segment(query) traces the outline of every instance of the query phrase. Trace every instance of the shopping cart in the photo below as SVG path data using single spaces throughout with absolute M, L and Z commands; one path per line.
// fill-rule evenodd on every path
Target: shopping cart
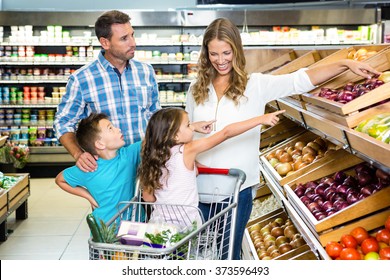
M 118 204 L 118 214 L 107 222 L 107 226 L 123 222 L 136 225 L 143 225 L 144 229 L 151 226 L 154 230 L 152 235 L 166 238 L 162 244 L 150 241 L 134 245 L 134 239 L 129 246 L 124 235 L 120 242 L 112 244 L 94 242 L 91 237 L 89 241 L 89 259 L 94 260 L 154 260 L 158 259 L 165 260 L 190 260 L 205 259 L 209 260 L 232 259 L 237 202 L 240 189 L 246 178 L 245 172 L 237 169 L 198 168 L 199 172 L 198 178 L 213 176 L 230 177 L 233 186 L 217 187 L 206 190 L 199 190 L 200 197 L 207 197 L 208 201 L 219 207 L 218 211 L 204 220 L 202 213 L 197 207 L 177 204 L 163 204 L 143 202 L 140 197 L 139 185 L 137 184 L 136 196 L 130 201 Z M 202 218 L 203 224 L 197 226 L 190 217 L 196 211 Z M 160 222 L 156 223 L 153 217 L 153 210 L 159 213 Z M 155 235 L 156 225 L 162 226 L 160 231 Z

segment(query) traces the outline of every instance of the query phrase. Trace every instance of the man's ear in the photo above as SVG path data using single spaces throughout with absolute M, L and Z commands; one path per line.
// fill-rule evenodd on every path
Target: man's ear
M 110 45 L 110 43 L 109 39 L 102 37 L 100 37 L 99 40 L 100 43 L 104 50 L 105 48 L 105 50 L 109 49 Z
M 106 146 L 104 142 L 102 141 L 100 140 L 102 139 L 99 139 L 95 141 L 95 147 L 97 150 L 101 150 L 105 149 Z

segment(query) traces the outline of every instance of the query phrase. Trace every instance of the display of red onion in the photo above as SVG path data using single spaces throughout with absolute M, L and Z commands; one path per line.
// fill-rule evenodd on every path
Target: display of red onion
M 366 163 L 362 163 L 355 166 L 352 170 L 357 174 L 352 176 L 350 171 L 346 172 L 342 171 L 337 172 L 331 177 L 325 177 L 316 181 L 310 181 L 305 184 L 299 183 L 294 191 L 296 194 L 317 220 L 322 220 L 373 194 L 381 189 L 390 185 L 389 181 L 390 175 L 381 170 L 379 171 Z
M 334 101 L 345 104 L 366 93 L 384 84 L 385 83 L 377 78 L 372 78 L 370 79 L 366 79 L 362 84 L 358 84 L 348 83 L 340 90 L 336 90 L 328 88 L 321 88 L 320 92 L 319 92 L 318 96 Z

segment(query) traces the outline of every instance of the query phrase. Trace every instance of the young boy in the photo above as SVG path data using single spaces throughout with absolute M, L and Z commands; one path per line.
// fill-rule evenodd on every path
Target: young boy
M 98 157 L 97 161 L 98 167 L 96 171 L 92 172 L 83 172 L 76 166 L 71 167 L 66 169 L 57 175 L 56 180 L 57 185 L 67 192 L 87 199 L 91 204 L 95 218 L 100 224 L 100 219 L 106 222 L 114 216 L 118 211 L 117 204 L 122 201 L 128 201 L 134 196 L 137 168 L 140 162 L 140 156 L 141 142 L 137 142 L 124 148 L 125 142 L 120 129 L 113 126 L 107 115 L 100 113 L 93 113 L 86 118 L 80 121 L 76 133 L 76 138 L 81 148 L 86 151 Z

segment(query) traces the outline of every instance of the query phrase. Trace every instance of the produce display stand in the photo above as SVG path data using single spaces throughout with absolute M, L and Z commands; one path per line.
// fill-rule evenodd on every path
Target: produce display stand
M 312 131 L 317 131 L 316 135 L 317 134 L 321 135 L 322 137 L 327 138 L 333 139 L 336 144 L 341 146 L 348 145 L 344 131 L 345 127 L 328 119 L 319 116 L 314 113 L 307 111 L 302 111 L 301 113 L 305 124 L 306 128 Z
M 363 48 L 367 50 L 368 52 L 375 51 L 378 53 L 371 57 L 373 57 L 388 49 L 390 46 L 387 44 L 379 44 L 375 45 L 369 45 L 349 46 L 351 47 L 341 49 L 323 58 L 319 61 L 309 66 L 308 68 L 313 68 L 318 66 L 336 62 L 343 59 L 348 59 L 348 54 L 352 51 L 358 51 L 358 50 Z M 368 59 L 360 60 L 363 61 L 369 61 L 370 57 Z
M 331 54 L 317 62 L 313 64 L 308 67 L 310 69 L 315 67 L 324 65 L 336 62 L 343 59 L 351 59 L 347 56 L 352 50 L 357 51 L 363 48 L 367 50 L 368 52 L 375 51 L 378 53 L 372 56 L 371 56 L 366 59 L 360 60 L 370 64 L 370 60 L 375 60 L 382 55 L 383 52 L 387 52 L 390 47 L 388 44 L 378 44 L 376 45 L 369 45 L 349 46 L 351 47 L 341 49 L 332 54 Z M 332 81 L 337 79 L 349 70 L 347 70 L 331 79 Z M 317 90 L 325 86 L 329 81 L 327 81 L 317 86 Z
M 352 156 L 336 162 L 332 162 L 328 165 L 321 169 L 316 169 L 295 181 L 294 184 L 290 184 L 284 185 L 285 190 L 287 195 L 287 199 L 296 210 L 301 213 L 303 218 L 318 240 L 320 240 L 320 236 L 326 231 L 333 230 L 337 227 L 351 221 L 356 220 L 380 210 L 388 208 L 390 205 L 390 187 L 387 187 L 337 212 L 330 216 L 318 221 L 298 197 L 294 192 L 295 189 L 299 183 L 303 184 L 311 181 L 315 181 L 327 176 L 332 176 L 335 172 L 343 170 L 348 174 L 353 175 L 355 173 L 352 167 L 360 160 L 355 160 Z M 350 167 L 346 168 L 347 164 Z
M 390 172 L 390 144 L 385 143 L 378 140 L 364 133 L 356 131 L 352 129 L 346 129 L 345 131 L 348 142 L 353 151 L 353 152 L 366 159 L 370 162 L 374 163 L 372 159 L 375 159 L 375 161 L 385 166 L 388 171 L 386 172 Z
M 267 103 L 267 107 L 273 108 L 272 109 L 277 111 L 278 109 L 279 111 L 279 107 L 278 104 L 276 100 L 272 100 L 274 101 L 271 101 Z
M 274 75 L 288 74 L 296 71 L 302 68 L 308 68 L 312 65 L 318 63 L 324 59 L 329 55 L 329 52 L 322 52 L 315 50 L 313 50 L 299 57 L 287 64 L 270 73 Z M 291 103 L 296 106 L 303 108 L 305 108 L 300 95 L 295 95 L 282 98 L 280 99 Z
M 386 209 L 373 213 L 372 215 L 368 215 L 356 220 L 349 223 L 343 224 L 342 226 L 333 228 L 333 229 L 328 231 L 324 231 L 319 237 L 319 241 L 324 248 L 329 241 L 336 241 L 340 240 L 340 237 L 345 234 L 349 234 L 354 228 L 358 227 L 362 227 L 369 231 L 376 229 L 384 225 L 386 218 L 390 216 L 390 209 Z
M 308 235 L 308 246 L 315 249 L 300 253 L 287 259 L 312 259 L 313 255 L 318 259 L 331 259 L 323 250 L 328 241 L 338 241 L 342 235 L 361 225 L 369 232 L 383 226 L 385 220 L 390 214 L 390 187 L 385 188 L 319 221 L 313 215 L 297 196 L 294 191 L 298 183 L 304 183 L 317 180 L 326 176 L 332 175 L 338 171 L 354 172 L 352 167 L 364 161 L 386 172 L 390 172 L 390 146 L 363 133 L 353 130 L 361 121 L 385 112 L 390 112 L 390 102 L 384 103 L 382 102 L 390 98 L 390 84 L 385 84 L 345 104 L 340 103 L 316 96 L 322 87 L 338 89 L 349 83 L 357 83 L 366 80 L 348 70 L 318 87 L 309 94 L 298 95 L 282 98 L 267 104 L 271 108 L 275 110 L 287 110 L 283 115 L 308 131 L 339 146 L 340 155 L 332 154 L 329 160 L 318 166 L 310 165 L 306 172 L 290 178 L 286 184 L 281 177 L 265 158 L 266 154 L 275 149 L 285 146 L 297 137 L 292 137 L 260 153 L 260 160 L 262 173 L 272 193 L 280 201 L 283 210 L 294 222 L 301 233 Z M 386 45 L 354 46 L 335 52 L 308 66 L 309 68 L 347 58 L 349 52 L 363 47 L 370 51 L 378 52 L 364 61 L 376 69 L 383 72 L 390 69 L 390 45 Z M 246 254 L 247 259 L 259 259 L 248 229 L 254 223 L 255 219 L 249 222 L 244 236 L 243 248 L 250 251 Z M 259 220 L 266 220 L 270 215 L 259 217 Z M 268 138 L 266 132 L 262 137 L 262 141 Z M 278 68 L 281 69 L 286 68 L 290 63 Z M 317 248 L 321 253 L 316 252 Z M 383 103 L 378 105 L 378 101 Z
M 246 227 L 242 244 L 243 259 L 246 260 L 253 260 L 255 259 L 255 255 L 257 255 L 256 250 L 254 250 L 254 246 L 249 235 L 248 228 L 261 220 L 264 220 L 283 212 L 283 208 L 279 208 L 266 214 L 255 218 L 256 219 L 249 220 L 246 226 Z
M 7 240 L 8 236 L 7 221 L 7 217 L 11 215 L 15 211 L 16 219 L 21 220 L 28 218 L 28 207 L 27 203 L 30 192 L 29 173 L 12 173 L 10 174 L 4 174 L 7 176 L 16 176 L 21 177 L 19 181 L 13 186 L 1 194 L 0 199 L 0 241 L 2 242 Z
M 299 57 L 271 72 L 270 74 L 277 75 L 286 74 L 291 73 L 300 69 L 303 68 L 307 67 L 315 63 L 323 58 L 318 51 L 314 50 L 313 50 Z
M 304 106 L 300 106 L 301 102 L 299 101 L 295 101 L 291 99 L 287 100 L 283 99 L 279 99 L 277 100 L 278 104 L 280 110 L 285 110 L 285 111 L 284 115 L 288 117 L 292 120 L 303 126 L 305 125 L 301 112 L 301 109 L 304 109 Z
M 271 166 L 265 155 L 261 156 L 260 159 L 263 165 L 265 170 L 274 177 L 277 182 L 282 186 L 314 170 L 323 168 L 323 166 L 328 164 L 334 161 L 338 161 L 344 157 L 348 157 L 350 154 L 342 149 L 339 149 L 322 158 L 317 160 L 287 176 L 282 176 L 278 174 L 274 167 Z M 279 149 L 283 149 L 294 144 L 299 141 L 307 143 L 314 140 L 319 137 L 317 135 L 309 131 L 307 131 L 298 137 L 294 138 L 288 142 L 282 145 L 275 147 L 266 154 L 268 154 Z
M 306 104 L 307 110 L 293 105 L 284 100 L 278 100 L 278 104 L 285 104 L 280 107 L 288 108 L 289 118 L 302 125 L 308 130 L 323 138 L 328 140 L 338 145 L 369 162 L 375 166 L 382 169 L 387 172 L 390 172 L 390 156 L 389 158 L 390 149 L 389 145 L 373 138 L 366 134 L 356 131 L 347 126 L 355 126 L 359 120 L 366 119 L 362 116 L 370 117 L 377 113 L 388 111 L 390 103 L 388 102 L 363 111 L 362 113 L 356 113 L 343 117 L 330 111 L 326 111 L 326 115 L 320 115 L 324 110 L 317 106 Z M 344 125 L 347 119 L 350 125 Z
M 261 66 L 255 71 L 257 72 L 264 73 L 271 72 L 276 69 L 280 67 L 289 63 L 297 58 L 297 55 L 295 51 L 293 50 L 292 50 L 287 53 L 284 54 Z
M 305 129 L 301 126 L 298 125 L 294 122 L 286 118 L 283 118 L 278 124 L 272 127 L 270 127 L 262 131 L 261 132 L 260 150 L 261 149 L 271 146 L 295 135 L 298 133 L 303 132 Z
M 250 229 L 255 225 L 259 225 L 262 227 L 268 224 L 273 221 L 277 218 L 282 218 L 285 222 L 290 216 L 285 211 L 281 210 L 276 210 L 278 211 L 274 211 L 267 215 L 259 217 L 248 224 L 246 228 L 244 233 L 245 237 L 244 236 L 245 242 L 245 247 L 249 247 L 250 255 L 254 260 L 260 260 L 257 251 L 257 249 L 252 241 L 250 234 Z M 272 259 L 275 260 L 286 260 L 293 259 L 299 256 L 304 253 L 311 253 L 307 255 L 313 260 L 318 260 L 320 256 L 316 256 L 312 249 L 308 244 L 303 244 L 305 245 L 300 246 Z M 299 232 L 297 225 L 293 222 L 294 225 Z M 301 236 L 304 236 L 303 232 Z
M 307 103 L 305 106 L 307 111 L 311 112 L 320 116 L 326 119 L 342 125 L 346 127 L 353 128 L 357 126 L 360 122 L 366 119 L 374 116 L 381 113 L 390 112 L 390 103 L 388 102 L 370 108 L 359 110 L 351 114 L 343 116 L 331 112 L 325 109 Z
M 317 96 L 319 93 L 322 87 L 333 89 L 339 89 L 348 83 L 356 83 L 362 81 L 362 77 L 354 73 L 350 70 L 348 70 L 339 75 L 307 94 L 308 93 L 302 95 L 303 100 L 306 102 L 343 116 L 357 112 L 362 109 L 379 102 L 390 98 L 390 83 L 387 83 L 358 97 L 351 101 L 345 104 Z M 390 49 L 388 49 L 367 60 L 367 63 L 377 70 L 380 71 L 385 71 L 390 69 Z

